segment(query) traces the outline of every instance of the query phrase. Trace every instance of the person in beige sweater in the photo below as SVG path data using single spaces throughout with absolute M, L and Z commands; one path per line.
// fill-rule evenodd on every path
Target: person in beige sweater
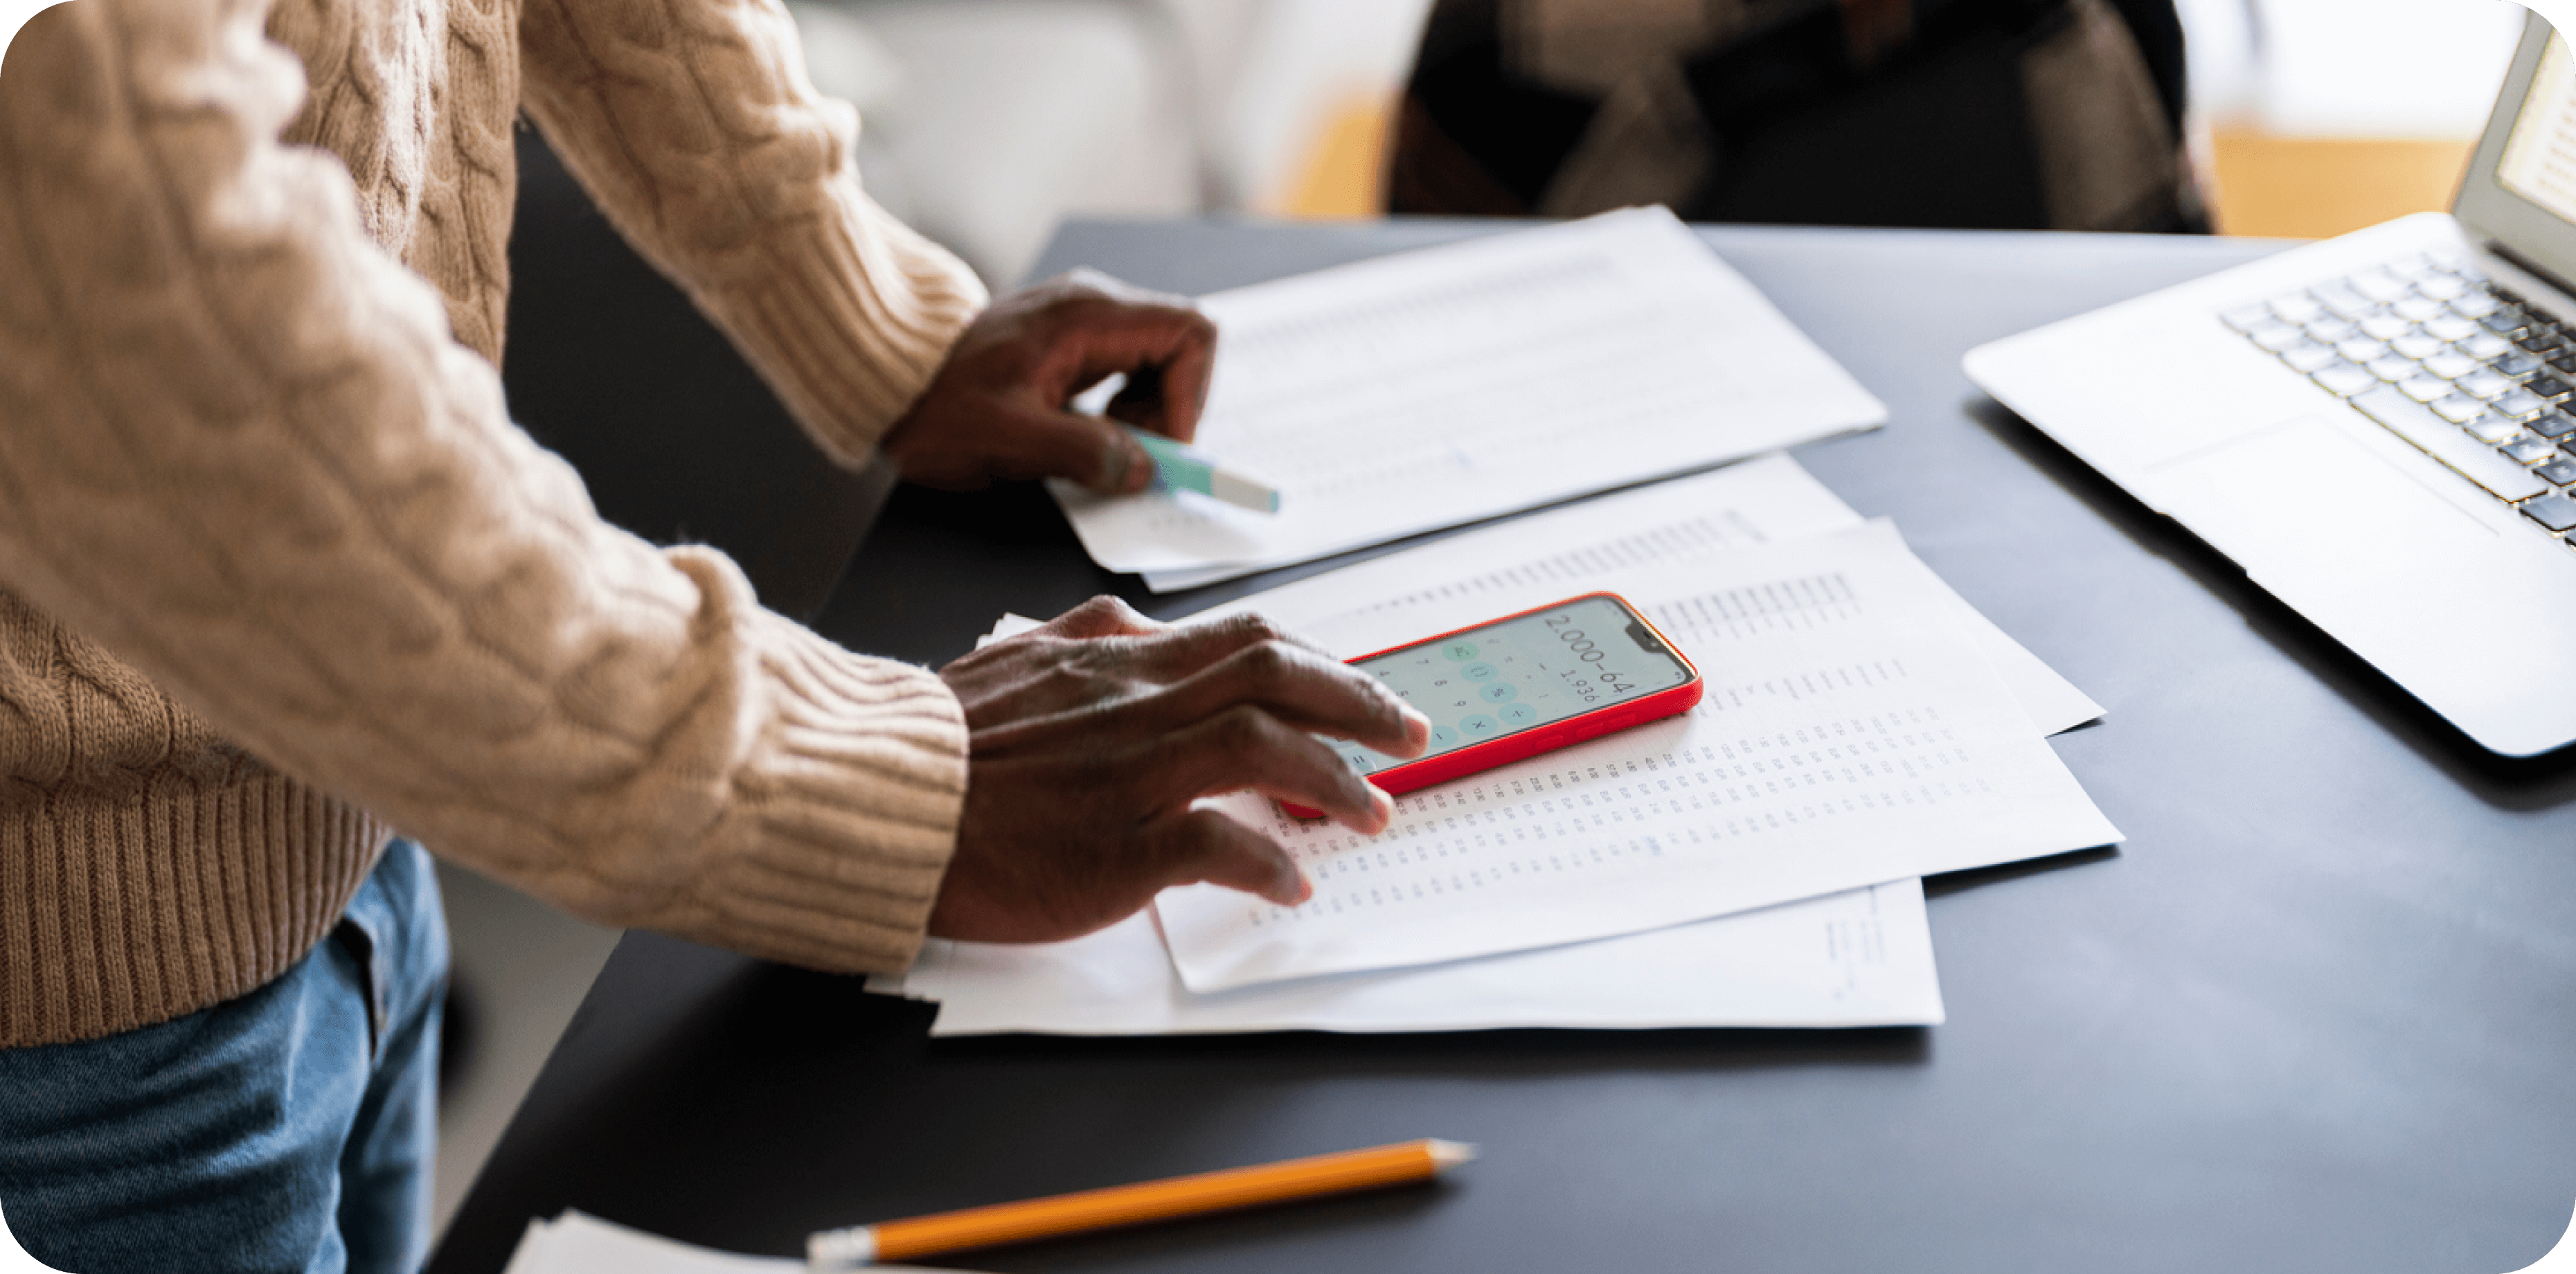
M 1105 599 L 935 673 L 846 651 L 760 606 L 737 568 L 704 547 L 655 548 L 599 521 L 574 473 L 509 422 L 500 388 L 515 125 L 524 110 L 623 233 L 721 325 L 829 455 L 855 465 L 882 451 L 912 478 L 952 486 L 1060 474 L 1108 491 L 1140 489 L 1150 467 L 1131 441 L 1065 404 L 1107 374 L 1131 374 L 1115 415 L 1187 438 L 1213 365 L 1214 330 L 1186 306 L 1104 284 L 1060 281 L 991 304 L 967 270 L 871 203 L 848 161 L 856 118 L 812 91 L 778 0 L 76 0 L 39 15 L 0 62 L 0 1210 L 36 1257 L 72 1270 L 191 1269 L 410 1269 L 420 1260 L 423 1135 L 443 944 L 417 842 L 599 923 L 642 927 L 832 971 L 900 969 L 928 932 L 1008 941 L 1071 937 L 1130 914 L 1162 886 L 1203 879 L 1294 902 L 1298 870 L 1266 837 L 1193 805 L 1198 796 L 1255 786 L 1375 831 L 1389 806 L 1311 736 L 1322 731 L 1409 756 L 1428 726 L 1371 682 L 1259 622 L 1168 628 Z

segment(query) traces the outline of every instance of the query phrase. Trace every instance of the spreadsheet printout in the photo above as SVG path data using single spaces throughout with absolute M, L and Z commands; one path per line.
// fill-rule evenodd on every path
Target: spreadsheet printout
M 933 1037 L 1020 1033 L 1108 1036 L 1308 1030 L 1360 1033 L 1532 1028 L 1621 1029 L 1938 1025 L 1944 1017 L 1920 881 L 1911 879 L 1701 922 L 1574 945 L 1422 967 L 1296 980 L 1199 995 L 1181 985 L 1149 912 L 1071 942 L 1028 945 L 927 941 L 909 974 L 871 978 L 870 989 L 939 1002 Z
M 1271 835 L 1300 862 L 1316 888 L 1308 903 L 1284 908 L 1210 885 L 1166 890 L 1154 904 L 1184 984 L 1201 992 L 1302 977 L 1433 963 L 1632 933 L 1913 876 L 2002 863 L 2118 841 L 2120 837 L 2033 728 L 2030 719 L 1943 606 L 1933 577 L 1885 522 L 1727 553 L 1600 582 L 1634 601 L 1703 671 L 1706 697 L 1692 712 L 1397 798 L 1393 826 L 1367 838 L 1327 821 L 1294 819 L 1268 800 L 1244 793 L 1217 802 L 1228 814 Z M 1398 613 L 1370 613 L 1351 621 L 1365 636 L 1324 624 L 1313 633 L 1330 648 L 1367 647 L 1386 632 L 1423 630 Z
M 1545 510 L 1255 594 L 1192 616 L 1197 619 L 1255 610 L 1308 637 L 1327 630 L 1341 637 L 1333 652 L 1346 659 L 1603 587 L 1603 580 L 1660 566 L 1675 569 L 1705 554 L 1860 526 L 1864 520 L 1787 454 L 1771 454 L 1717 470 Z M 2103 717 L 2103 709 L 1937 578 L 1931 580 L 1945 607 L 1995 668 L 2044 736 Z
M 1710 465 L 1884 422 L 1884 407 L 1665 209 L 1639 209 L 1423 250 L 1210 295 L 1200 305 L 1220 325 L 1220 351 L 1197 447 L 1282 491 L 1279 513 L 1257 514 L 1182 491 L 1102 498 L 1061 482 L 1050 485 L 1090 556 L 1111 571 L 1180 572 L 1199 584 Z

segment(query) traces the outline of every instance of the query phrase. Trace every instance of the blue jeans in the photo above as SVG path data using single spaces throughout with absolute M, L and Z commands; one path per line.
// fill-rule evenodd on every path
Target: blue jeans
M 30 1257 L 70 1274 L 184 1270 L 214 1274 L 413 1274 L 425 1260 L 436 1113 L 437 1039 L 449 958 L 443 913 L 429 857 L 411 841 L 396 839 L 351 902 L 337 930 L 280 978 L 252 993 L 173 1021 L 98 1040 L 0 1052 L 0 1214 Z

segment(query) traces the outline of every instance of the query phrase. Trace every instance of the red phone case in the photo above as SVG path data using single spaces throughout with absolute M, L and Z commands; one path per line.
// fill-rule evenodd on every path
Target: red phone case
M 1351 665 L 1446 641 L 1461 635 L 1596 597 L 1611 599 L 1653 635 L 1690 675 L 1684 683 L 1627 703 L 1611 705 L 1556 722 L 1438 755 L 1389 767 L 1366 776 L 1370 782 L 1392 795 L 1399 795 L 1687 711 L 1702 699 L 1703 681 L 1694 663 L 1637 608 L 1615 593 L 1596 590 L 1345 661 Z M 1321 818 L 1321 811 L 1282 801 L 1282 807 L 1297 818 Z

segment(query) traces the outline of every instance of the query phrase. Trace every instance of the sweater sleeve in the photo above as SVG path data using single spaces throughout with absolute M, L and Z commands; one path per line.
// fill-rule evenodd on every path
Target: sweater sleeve
M 884 212 L 863 192 L 849 158 L 859 122 L 847 104 L 819 97 L 807 81 L 793 21 L 779 0 L 529 0 L 521 20 L 525 105 L 571 170 L 629 241 L 686 290 L 756 367 L 818 444 L 844 465 L 865 463 L 879 437 L 919 396 L 956 338 L 988 298 L 964 264 Z
M 704 549 L 659 550 L 600 521 L 575 474 L 510 423 L 492 367 L 451 339 L 438 294 L 367 239 L 347 172 L 329 156 L 276 143 L 304 89 L 295 58 L 261 38 L 262 0 L 82 0 L 40 14 L 13 43 L 0 79 L 0 585 L 102 642 L 270 764 L 364 806 L 440 851 L 601 923 L 640 926 L 832 970 L 899 968 L 915 952 L 952 845 L 964 787 L 965 732 L 955 699 L 925 670 L 850 654 L 760 607 L 732 563 Z

